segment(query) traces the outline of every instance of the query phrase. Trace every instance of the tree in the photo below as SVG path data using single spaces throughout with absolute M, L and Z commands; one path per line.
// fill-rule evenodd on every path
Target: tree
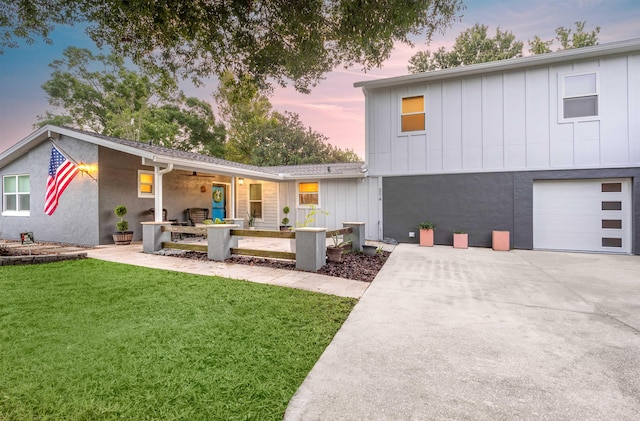
M 472 27 L 462 32 L 456 39 L 452 51 L 446 51 L 442 46 L 432 54 L 431 51 L 419 52 L 410 59 L 408 69 L 412 73 L 416 73 L 480 63 L 512 58 L 522 56 L 523 42 L 515 40 L 515 36 L 509 31 L 502 31 L 497 27 L 495 37 L 488 37 L 488 27 L 477 23 Z
M 49 104 L 59 109 L 58 113 L 47 111 L 44 116 L 39 116 L 38 127 L 50 123 L 94 131 L 102 134 L 147 142 L 151 141 L 175 149 L 200 152 L 220 157 L 224 156 L 225 131 L 223 125 L 216 123 L 212 108 L 209 104 L 195 98 L 188 98 L 169 83 L 163 82 L 158 75 L 143 75 L 125 67 L 123 59 L 115 55 L 95 55 L 87 49 L 69 47 L 63 52 L 64 58 L 49 64 L 53 71 L 52 76 L 42 87 L 47 92 Z
M 536 35 L 533 40 L 529 40 L 528 43 L 530 47 L 528 51 L 535 55 L 551 52 L 550 46 L 553 44 L 553 40 L 544 41 L 540 37 Z
M 269 166 L 337 162 L 354 162 L 360 159 L 352 150 L 344 151 L 326 143 L 327 139 L 324 135 L 305 127 L 295 113 L 280 113 L 272 110 L 271 104 L 252 79 L 247 76 L 237 79 L 230 73 L 226 73 L 222 77 L 215 95 L 219 112 L 227 127 L 227 159 L 259 166 Z
M 263 94 L 249 76 L 243 76 L 237 80 L 232 73 L 227 72 L 220 78 L 217 90 L 214 95 L 218 105 L 218 111 L 227 128 L 227 149 L 226 158 L 233 161 L 245 163 L 250 163 L 252 155 L 256 149 L 257 145 L 256 133 L 267 131 L 275 123 L 271 118 L 271 111 L 272 107 L 267 96 Z
M 585 32 L 586 21 L 575 21 L 575 30 L 563 26 L 556 28 L 556 40 L 561 44 L 557 51 L 575 48 L 579 48 L 596 45 L 598 44 L 598 35 L 601 29 L 598 25 L 591 32 Z M 528 41 L 530 47 L 529 51 L 534 54 L 541 54 L 551 52 L 551 46 L 554 42 L 554 40 L 543 41 L 536 35 L 533 40 Z
M 412 45 L 409 36 L 424 33 L 428 41 L 435 31 L 441 31 L 450 26 L 464 6 L 461 0 L 374 1 L 332 0 L 271 1 L 267 0 L 219 1 L 196 0 L 187 1 L 75 0 L 54 1 L 46 0 L 0 0 L 0 51 L 18 46 L 20 40 L 33 43 L 39 37 L 50 43 L 49 35 L 56 25 L 88 24 L 86 31 L 99 47 L 109 44 L 117 55 L 131 58 L 136 64 L 158 69 L 173 77 L 191 77 L 194 81 L 230 70 L 235 76 L 248 75 L 260 86 L 265 86 L 270 78 L 281 84 L 292 82 L 299 91 L 306 91 L 320 80 L 324 74 L 338 66 L 360 64 L 366 70 L 380 66 L 389 56 L 396 41 Z
M 359 162 L 359 157 L 351 150 L 344 151 L 327 143 L 327 137 L 304 126 L 297 114 L 288 112 L 283 113 L 273 112 L 272 117 L 273 124 L 268 125 L 266 130 L 255 135 L 258 145 L 250 160 L 250 164 L 265 166 L 290 165 L 345 162 Z

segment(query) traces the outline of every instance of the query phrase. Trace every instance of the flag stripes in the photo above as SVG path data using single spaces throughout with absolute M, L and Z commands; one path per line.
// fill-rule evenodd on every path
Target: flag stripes
M 46 215 L 52 215 L 55 211 L 58 205 L 59 199 L 62 194 L 71 181 L 79 171 L 76 165 L 75 165 L 63 155 L 60 152 L 55 146 L 52 146 L 47 182 L 45 202 L 45 206 L 44 210 Z

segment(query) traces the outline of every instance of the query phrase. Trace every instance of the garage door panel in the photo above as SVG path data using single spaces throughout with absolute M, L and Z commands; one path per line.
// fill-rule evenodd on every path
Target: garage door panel
M 602 180 L 570 180 L 538 181 L 534 182 L 534 248 L 542 249 L 608 252 L 631 252 L 631 181 L 627 179 L 604 179 Z

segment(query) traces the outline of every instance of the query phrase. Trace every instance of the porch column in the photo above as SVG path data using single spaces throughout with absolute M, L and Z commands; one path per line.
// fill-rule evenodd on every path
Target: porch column
M 159 165 L 154 167 L 154 188 L 155 192 L 154 203 L 155 210 L 154 215 L 155 215 L 154 222 L 162 222 L 163 214 L 163 175 L 173 170 L 173 164 L 169 164 L 165 169 L 160 169 Z
M 162 248 L 162 242 L 171 242 L 171 232 L 162 232 L 162 226 L 170 226 L 170 224 L 159 222 L 141 222 L 143 233 L 142 237 L 143 241 L 143 253 L 154 253 Z
M 344 242 L 350 241 L 352 245 L 352 250 L 355 251 L 361 252 L 365 243 L 365 222 L 343 222 L 343 228 L 351 228 L 353 233 L 344 235 Z
M 295 228 L 296 258 L 296 269 L 315 272 L 326 264 L 326 228 L 304 227 L 306 228 Z
M 240 228 L 238 225 L 230 224 L 213 224 L 207 226 L 208 246 L 208 256 L 209 260 L 222 261 L 231 257 L 231 248 L 238 248 L 238 241 L 237 237 L 231 235 L 231 230 Z
M 236 203 L 235 191 L 236 177 L 232 175 L 231 179 L 230 194 L 231 201 L 230 199 L 230 214 L 228 218 L 225 219 L 236 218 L 236 211 L 235 207 Z

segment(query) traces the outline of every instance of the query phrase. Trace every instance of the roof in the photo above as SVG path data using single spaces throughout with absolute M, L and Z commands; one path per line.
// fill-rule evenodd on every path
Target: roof
M 553 64 L 555 63 L 588 59 L 606 56 L 636 52 L 640 53 L 640 38 L 591 46 L 517 58 L 489 62 L 434 71 L 406 75 L 382 79 L 363 81 L 354 83 L 354 87 L 362 87 L 366 89 L 384 88 L 413 83 L 450 79 L 494 72 L 500 72 Z
M 366 176 L 362 162 L 352 163 L 322 164 L 266 167 L 262 167 L 240 163 L 193 152 L 187 152 L 130 140 L 107 136 L 95 133 L 77 129 L 47 125 L 36 131 L 0 154 L 0 169 L 11 162 L 54 135 L 62 135 L 75 138 L 104 147 L 141 157 L 146 165 L 154 165 L 163 166 L 172 165 L 176 169 L 211 172 L 227 175 L 272 180 L 280 180 L 306 178 L 349 178 Z

